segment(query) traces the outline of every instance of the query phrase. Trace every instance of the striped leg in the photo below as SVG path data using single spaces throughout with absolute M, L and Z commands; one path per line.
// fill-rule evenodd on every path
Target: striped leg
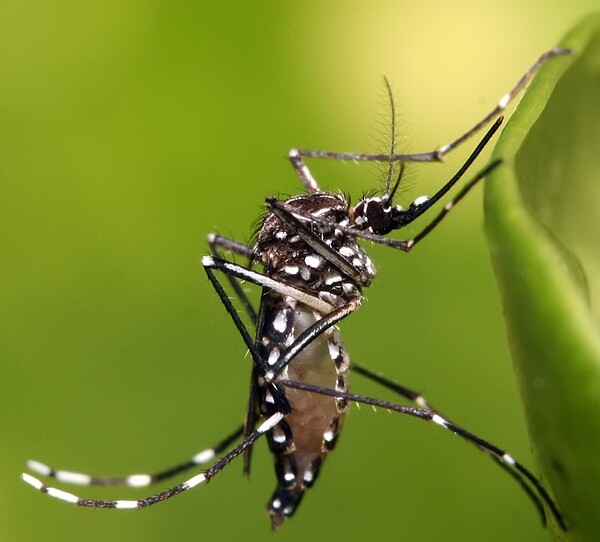
M 187 471 L 200 465 L 206 464 L 222 453 L 242 435 L 242 427 L 238 427 L 235 431 L 213 447 L 203 450 L 184 462 L 153 474 L 136 474 L 120 477 L 95 477 L 87 474 L 63 470 L 56 470 L 38 461 L 30 460 L 26 464 L 30 470 L 44 477 L 51 478 L 63 483 L 86 486 L 113 486 L 146 487 L 171 478 L 176 475 Z
M 443 413 L 435 408 L 418 392 L 371 371 L 362 366 L 355 364 L 351 364 L 352 371 L 359 374 L 410 401 L 421 409 L 428 411 L 450 421 Z M 543 524 L 545 521 L 545 514 L 543 505 L 538 495 L 524 478 L 509 465 L 504 462 L 488 450 L 472 442 L 479 450 L 483 452 L 513 478 L 521 486 L 523 490 L 529 497 L 539 511 Z
M 450 143 L 441 146 L 434 150 L 426 152 L 406 154 L 377 154 L 336 152 L 316 150 L 292 149 L 289 154 L 289 158 L 293 166 L 309 193 L 318 191 L 318 187 L 314 179 L 304 161 L 305 158 L 357 161 L 386 162 L 439 162 L 443 160 L 444 156 L 456 148 L 479 131 L 493 119 L 502 113 L 515 98 L 527 85 L 540 68 L 550 59 L 557 56 L 568 55 L 572 53 L 569 49 L 555 48 L 542 54 L 524 74 L 510 91 L 500 98 L 497 104 L 487 115 L 459 137 Z
M 398 394 L 402 397 L 410 401 L 420 408 L 424 410 L 440 414 L 420 393 L 397 383 L 389 379 L 371 371 L 361 365 L 352 362 L 351 366 L 351 370 L 384 387 Z
M 126 509 L 138 509 L 152 506 L 191 489 L 214 477 L 245 450 L 263 435 L 279 423 L 285 415 L 278 412 L 271 416 L 237 446 L 230 451 L 211 467 L 184 482 L 157 494 L 138 500 L 107 500 L 85 499 L 59 489 L 47 486 L 30 474 L 22 473 L 22 479 L 39 491 L 57 499 L 79 506 L 95 508 Z M 78 483 L 72 478 L 78 478 L 73 476 L 66 481 Z M 77 473 L 67 473 L 72 476 Z M 139 479 L 143 482 L 147 481 Z
M 528 495 L 533 498 L 541 513 L 543 525 L 547 523 L 543 502 L 548 508 L 564 532 L 568 530 L 565 520 L 556 504 L 538 479 L 524 466 L 505 451 L 448 420 L 433 410 L 419 394 L 401 386 L 397 387 L 404 390 L 401 395 L 413 395 L 415 402 L 425 404 L 427 408 L 416 408 L 360 395 L 289 380 L 282 380 L 278 383 L 286 387 L 338 398 L 382 408 L 431 422 L 450 431 L 464 440 L 476 446 L 487 453 L 495 459 L 497 463 L 504 465 L 514 478 L 525 488 Z
M 229 238 L 214 234 L 208 234 L 208 242 L 214 256 L 224 261 L 224 257 L 220 249 L 226 250 L 234 254 L 242 255 L 247 258 L 251 264 L 254 256 L 252 247 Z M 242 304 L 252 323 L 256 324 L 257 318 L 257 313 L 238 281 L 234 276 L 228 274 L 227 279 L 239 300 Z

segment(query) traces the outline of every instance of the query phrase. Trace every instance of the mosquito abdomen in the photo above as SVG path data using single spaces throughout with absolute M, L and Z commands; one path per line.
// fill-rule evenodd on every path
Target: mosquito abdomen
M 288 388 L 284 393 L 292 411 L 268 435 L 269 445 L 274 456 L 277 479 L 277 486 L 267 508 L 274 528 L 282 524 L 286 518 L 293 515 L 305 492 L 315 482 L 325 455 L 333 448 L 340 432 L 347 405 L 345 400 Z M 348 390 L 349 361 L 340 339 L 337 327 L 333 327 L 305 347 L 284 369 L 274 380 L 275 385 L 278 380 L 287 379 L 344 391 Z M 264 336 L 261 341 L 266 350 L 267 359 L 276 359 L 285 346 L 292 343 L 304 331 L 324 316 L 291 298 L 270 292 L 263 301 L 266 305 Z M 274 407 L 270 400 L 270 393 L 265 390 L 261 407 L 263 415 L 268 415 Z

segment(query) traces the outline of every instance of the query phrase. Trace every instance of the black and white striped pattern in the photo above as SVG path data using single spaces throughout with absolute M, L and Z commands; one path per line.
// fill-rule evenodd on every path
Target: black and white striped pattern
M 501 125 L 502 118 L 497 119 L 456 174 L 431 197 L 421 196 L 404 208 L 392 202 L 402 177 L 402 163 L 438 161 L 488 124 L 520 92 L 543 63 L 568 51 L 555 49 L 543 54 L 485 118 L 452 142 L 431 152 L 403 155 L 395 153 L 395 126 L 392 122 L 392 144 L 389 154 L 377 155 L 291 149 L 289 159 L 305 189 L 306 193 L 283 200 L 266 198 L 267 210 L 254 247 L 216 235 L 208 236 L 212 254 L 201 261 L 211 283 L 237 329 L 252 358 L 252 382 L 245 424 L 213 447 L 199 452 L 183 463 L 154 474 L 134 474 L 118 478 L 100 477 L 52 468 L 38 461 L 28 461 L 28 468 L 39 476 L 74 485 L 147 487 L 214 460 L 211 467 L 166 490 L 138 500 L 103 500 L 83 498 L 46 484 L 31 474 L 22 474 L 23 480 L 42 493 L 78 506 L 127 510 L 149 507 L 203 484 L 221 471 L 238 456 L 244 454 L 244 471 L 249 472 L 251 446 L 265 434 L 275 461 L 277 486 L 267 507 L 274 529 L 294 514 L 306 491 L 314 484 L 327 454 L 335 447 L 350 402 L 366 404 L 424 420 L 449 431 L 483 451 L 516 479 L 538 508 L 544 520 L 546 506 L 562 528 L 567 529 L 559 510 L 539 480 L 508 453 L 462 428 L 437 411 L 420 394 L 350 362 L 336 325 L 356 310 L 362 302 L 362 289 L 369 286 L 375 275 L 375 266 L 358 242 L 359 238 L 407 252 L 433 231 L 460 199 L 501 162 L 490 163 L 461 188 L 424 229 L 409 240 L 395 240 L 384 236 L 411 223 L 440 201 L 460 180 Z M 304 160 L 308 158 L 387 162 L 388 173 L 384 194 L 365 197 L 354 206 L 342 195 L 321 191 Z M 405 406 L 349 392 L 349 369 L 391 390 L 417 406 Z M 246 327 L 216 275 L 223 274 L 256 329 L 254 334 Z M 240 280 L 262 288 L 261 305 L 257 311 L 241 286 Z M 224 258 L 223 251 L 249 259 L 248 266 L 239 265 Z M 262 272 L 252 269 L 261 264 Z
M 164 501 L 172 497 L 189 490 L 207 481 L 219 472 L 263 435 L 269 431 L 283 419 L 284 414 L 277 412 L 264 421 L 257 429 L 211 467 L 184 482 L 157 494 L 138 500 L 108 500 L 86 499 L 53 487 L 47 486 L 37 478 L 27 473 L 22 473 L 22 479 L 34 488 L 47 495 L 78 506 L 97 508 L 108 508 L 121 510 L 138 509 L 145 508 Z M 80 485 L 124 485 L 132 487 L 144 487 L 171 476 L 165 476 L 145 474 L 131 475 L 121 479 L 112 479 L 94 478 L 88 475 L 60 470 L 54 470 L 47 466 L 36 461 L 30 461 L 27 466 L 42 476 L 51 477 L 65 483 Z M 208 462 L 216 456 L 220 451 L 218 447 L 202 451 L 189 460 L 189 468 Z M 239 437 L 240 431 L 236 431 L 235 435 Z M 188 470 L 187 467 L 178 471 Z

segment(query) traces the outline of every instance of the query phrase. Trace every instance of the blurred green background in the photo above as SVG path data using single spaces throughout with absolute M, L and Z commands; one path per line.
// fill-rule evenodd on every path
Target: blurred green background
M 571 25 L 600 1 L 456 2 L 265 2 L 227 8 L 197 2 L 3 2 L 0 7 L 0 154 L 2 237 L 2 323 L 0 391 L 0 540 L 268 540 L 272 536 L 264 507 L 276 483 L 265 444 L 258 444 L 250 482 L 241 477 L 241 463 L 232 465 L 210 484 L 153 509 L 137 512 L 84 511 L 37 494 L 17 478 L 29 457 L 55 466 L 98 474 L 122 474 L 159 470 L 211 445 L 243 420 L 250 366 L 243 345 L 200 268 L 207 232 L 214 231 L 248 241 L 266 195 L 296 194 L 301 187 L 285 157 L 289 147 L 384 152 L 388 126 L 382 76 L 391 78 L 399 102 L 402 151 L 425 151 L 445 143 L 483 116 L 541 52 L 554 45 Z M 532 464 L 508 353 L 498 298 L 482 232 L 480 188 L 414 254 L 406 255 L 374 246 L 371 251 L 380 271 L 362 309 L 342 325 L 352 358 L 421 391 L 452 418 Z M 532 505 L 513 481 L 470 447 L 436 427 L 383 412 L 353 408 L 340 442 L 297 514 L 277 535 L 280 540 L 364 540 L 547 540 Z M 348 190 L 355 198 L 382 183 L 377 170 L 351 164 L 310 163 L 323 188 Z M 402 203 L 431 192 L 453 173 L 473 143 L 442 164 L 409 168 Z M 75 488 L 77 493 L 102 498 L 137 498 L 149 491 Z M 353 391 L 392 398 L 356 376 Z

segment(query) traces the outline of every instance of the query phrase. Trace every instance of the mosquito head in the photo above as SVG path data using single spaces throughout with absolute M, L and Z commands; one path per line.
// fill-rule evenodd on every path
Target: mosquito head
M 425 211 L 430 205 L 420 207 L 430 199 L 425 196 L 419 197 L 405 209 L 400 205 L 393 205 L 392 201 L 400 184 L 404 171 L 404 163 L 401 163 L 399 172 L 395 183 L 390 187 L 388 183 L 388 188 L 383 196 L 374 196 L 364 197 L 349 212 L 356 228 L 377 235 L 385 235 L 408 224 Z
M 351 213 L 355 227 L 378 235 L 385 235 L 394 229 L 393 220 L 393 215 L 395 208 L 392 206 L 388 197 L 383 197 L 373 196 L 364 198 L 357 203 L 357 205 L 352 208 Z M 401 208 L 397 206 L 400 212 Z
M 351 214 L 355 227 L 361 230 L 378 235 L 385 235 L 410 223 L 429 207 L 426 203 L 430 200 L 426 195 L 418 198 L 405 209 L 399 205 L 392 205 L 391 200 L 391 195 L 386 195 L 382 197 L 373 196 L 364 198 L 357 203 L 351 210 Z

